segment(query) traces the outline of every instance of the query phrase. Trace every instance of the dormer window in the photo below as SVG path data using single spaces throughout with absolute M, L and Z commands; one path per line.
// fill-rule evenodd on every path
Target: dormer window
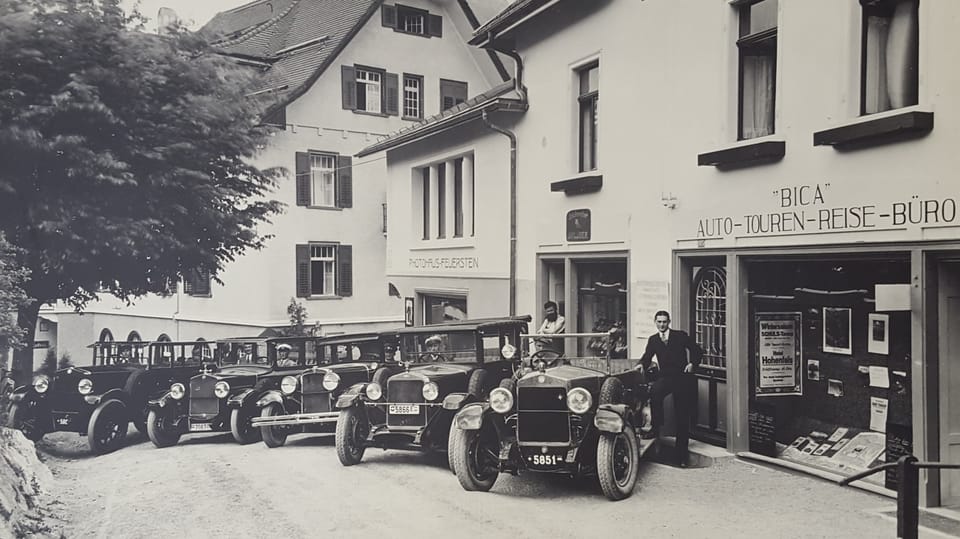
M 391 5 L 384 4 L 381 9 L 382 19 L 382 25 L 398 32 L 427 37 L 442 37 L 442 16 L 432 14 L 425 10 L 399 4 Z
M 424 35 L 426 31 L 426 26 L 425 21 L 427 14 L 425 11 L 405 6 L 397 6 L 397 27 L 400 31 L 413 34 Z

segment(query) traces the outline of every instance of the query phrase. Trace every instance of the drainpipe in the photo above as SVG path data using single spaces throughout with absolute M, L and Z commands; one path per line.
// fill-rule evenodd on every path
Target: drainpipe
M 511 131 L 500 127 L 489 121 L 487 110 L 482 110 L 482 120 L 487 127 L 509 138 L 510 146 L 510 258 L 509 281 L 509 316 L 516 316 L 517 262 L 517 136 Z M 503 53 L 513 59 L 515 64 L 514 88 L 523 102 L 527 103 L 527 90 L 522 81 L 523 75 L 523 64 L 522 59 L 516 51 L 510 50 L 502 50 L 491 47 L 495 51 Z

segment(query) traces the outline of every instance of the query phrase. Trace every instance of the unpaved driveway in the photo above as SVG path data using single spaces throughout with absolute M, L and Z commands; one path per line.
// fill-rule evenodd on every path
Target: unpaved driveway
M 529 475 L 520 478 L 502 476 L 491 493 L 466 493 L 444 466 L 445 459 L 415 453 L 368 451 L 361 464 L 347 469 L 338 463 L 331 437 L 291 437 L 286 447 L 270 450 L 262 444 L 236 446 L 228 434 L 194 436 L 169 449 L 157 449 L 131 429 L 131 445 L 107 456 L 89 457 L 83 438 L 64 433 L 49 435 L 41 445 L 57 478 L 59 504 L 54 505 L 67 537 L 321 537 L 595 537 L 895 537 L 895 523 L 876 517 L 876 510 L 893 508 L 893 500 L 819 480 L 729 459 L 710 468 L 681 470 L 652 462 L 643 464 L 640 487 L 630 499 L 616 503 L 607 502 L 593 482 Z

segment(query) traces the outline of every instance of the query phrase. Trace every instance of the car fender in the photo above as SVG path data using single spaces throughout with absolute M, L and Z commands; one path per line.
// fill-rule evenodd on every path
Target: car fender
M 284 402 L 284 398 L 281 392 L 277 390 L 270 390 L 265 393 L 257 400 L 256 404 L 258 408 L 262 408 L 272 403 L 276 403 L 282 406 Z
M 623 404 L 603 404 L 599 406 L 594 418 L 594 425 L 603 433 L 616 434 L 622 432 L 624 425 L 632 421 L 632 413 L 629 407 Z
M 362 382 L 353 385 L 337 397 L 335 405 L 335 409 L 344 409 L 349 408 L 363 402 L 363 396 L 365 393 L 367 383 Z
M 472 395 L 468 393 L 450 393 L 443 400 L 442 406 L 444 410 L 458 411 L 468 404 L 476 401 L 476 398 Z
M 119 400 L 124 406 L 128 405 L 128 400 L 122 389 L 115 388 L 99 395 L 92 395 L 94 394 L 83 396 L 86 403 L 94 406 L 98 406 L 101 404 L 113 399 Z
M 487 402 L 474 402 L 465 405 L 457 414 L 454 419 L 456 426 L 462 430 L 479 430 L 483 423 L 485 416 L 493 412 Z
M 165 391 L 160 397 L 154 399 L 148 400 L 147 405 L 148 410 L 158 410 L 163 408 L 173 399 L 169 391 Z
M 254 388 L 243 390 L 235 395 L 228 398 L 227 404 L 229 408 L 234 409 L 242 408 L 246 404 L 249 397 L 254 393 Z
M 15 403 L 30 399 L 39 399 L 42 395 L 35 392 L 32 386 L 24 385 L 16 388 L 9 397 L 10 402 Z

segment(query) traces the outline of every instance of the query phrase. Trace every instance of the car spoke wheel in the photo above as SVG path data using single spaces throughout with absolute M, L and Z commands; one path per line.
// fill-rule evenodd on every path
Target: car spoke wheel
M 26 403 L 22 402 L 10 405 L 8 412 L 7 423 L 7 427 L 20 430 L 27 439 L 35 442 L 41 440 L 44 434 L 39 427 L 35 409 L 32 403 Z
M 230 425 L 232 436 L 237 443 L 244 445 L 252 443 L 261 440 L 261 435 L 260 428 L 252 426 L 250 415 L 242 408 L 236 408 L 231 411 L 230 420 Z
M 169 447 L 177 444 L 181 436 L 179 428 L 175 423 L 175 409 L 165 410 L 162 408 L 159 410 L 151 410 L 148 415 L 146 427 L 148 436 L 153 444 L 159 448 Z
M 284 445 L 288 435 L 288 428 L 283 426 L 261 426 L 260 429 L 262 439 L 266 446 L 272 448 L 280 447 Z M 261 409 L 260 417 L 267 418 L 272 416 L 281 415 L 282 409 L 280 403 L 271 403 Z
M 126 407 L 120 400 L 112 399 L 98 406 L 91 416 L 88 425 L 88 440 L 91 450 L 97 454 L 104 454 L 115 451 L 121 447 L 125 439 L 129 422 Z
M 365 442 L 369 426 L 365 416 L 359 408 L 351 407 L 341 410 L 336 426 L 335 443 L 338 457 L 342 465 L 347 466 L 359 464 L 365 451 Z
M 639 458 L 639 451 L 637 439 L 632 425 L 625 424 L 622 432 L 613 435 L 607 434 L 602 435 L 599 441 L 597 456 L 597 470 L 602 490 L 608 499 L 615 501 L 625 499 L 631 495 L 637 482 Z
M 452 443 L 450 450 L 453 456 L 454 472 L 465 491 L 489 491 L 496 481 L 499 475 L 498 465 L 499 461 L 499 441 L 496 433 L 487 423 L 482 425 L 480 430 L 462 430 L 454 424 L 451 428 L 455 431 L 451 436 Z

